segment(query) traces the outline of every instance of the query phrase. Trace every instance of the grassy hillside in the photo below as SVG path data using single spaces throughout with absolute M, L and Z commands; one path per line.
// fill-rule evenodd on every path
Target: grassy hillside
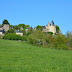
M 0 41 L 0 72 L 72 72 L 72 51 L 66 50 L 56 50 L 50 49 L 39 47 L 33 46 L 29 44 L 25 43 L 27 42 L 17 41 L 1 40 Z

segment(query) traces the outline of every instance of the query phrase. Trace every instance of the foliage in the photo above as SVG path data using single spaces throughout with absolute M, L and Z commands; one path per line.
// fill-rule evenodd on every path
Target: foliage
M 27 36 L 33 33 L 33 29 L 32 26 L 30 30 L 29 28 L 26 34 Z
M 16 25 L 12 27 L 15 29 L 16 30 L 21 29 Z
M 23 41 L 27 41 L 27 36 L 25 35 L 23 36 L 21 36 L 21 40 Z
M 58 34 L 55 38 L 54 42 L 52 43 L 54 43 L 54 47 L 58 49 L 68 49 L 68 46 L 67 48 L 66 44 L 68 41 L 68 39 L 66 37 L 59 35 Z M 63 46 L 63 47 L 62 48 L 62 46 Z
M 5 34 L 11 33 L 15 33 L 16 32 L 12 29 L 9 29 L 8 32 L 7 30 Z
M 25 24 L 19 24 L 18 26 L 19 28 L 22 27 L 24 28 L 25 26 Z
M 52 32 L 48 32 L 48 34 L 52 35 L 54 33 Z
M 2 25 L 7 24 L 9 24 L 10 25 L 8 21 L 6 20 L 5 19 L 2 23 Z
M 19 35 L 14 34 L 16 33 L 10 33 L 5 35 L 4 34 L 3 39 L 14 40 L 21 40 L 21 36 Z
M 24 30 L 19 30 L 24 34 L 22 35 L 26 35 L 26 31 Z
M 69 32 L 69 30 L 66 34 L 67 39 L 68 38 L 72 38 L 72 32 Z
M 24 30 L 28 27 L 31 27 L 29 25 L 25 25 Z
M 68 38 L 67 46 L 72 48 L 72 39 L 70 38 Z
M 44 44 L 44 38 L 45 34 L 44 36 L 43 32 L 39 31 L 34 31 L 36 32 L 32 32 L 34 33 L 28 36 L 28 41 L 33 44 L 36 45 L 40 45 Z
M 2 37 L 2 35 L 0 35 L 0 40 Z
M 58 34 L 60 30 L 59 26 L 56 25 L 56 31 Z
M 68 49 L 67 45 L 66 45 L 68 41 L 69 40 L 65 37 L 60 35 L 55 36 L 49 35 L 51 34 L 46 34 L 40 31 L 35 31 L 34 33 L 28 36 L 28 40 L 31 44 L 40 46 L 52 48 L 61 49 Z
M 41 30 L 42 32 L 43 28 L 43 27 L 38 25 L 36 28 L 37 30 Z

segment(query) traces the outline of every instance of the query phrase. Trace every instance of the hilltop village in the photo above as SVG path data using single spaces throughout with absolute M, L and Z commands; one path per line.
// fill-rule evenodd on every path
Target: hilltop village
M 49 22 L 51 23 L 48 22 L 48 24 L 46 26 L 38 25 L 35 27 L 34 28 L 34 29 L 28 25 L 22 24 L 14 25 L 16 26 L 10 25 L 10 23 L 6 20 L 5 19 L 2 23 L 2 25 L 0 25 L 0 37 L 1 39 L 10 40 L 25 41 L 31 44 L 38 46 L 40 46 L 48 48 L 63 49 L 69 49 L 67 48 L 71 49 L 72 47 L 72 34 L 71 33 L 67 33 L 67 35 L 66 36 L 61 33 L 60 34 L 60 29 L 56 24 L 56 27 L 53 21 Z
M 34 29 L 28 25 L 23 26 L 23 23 L 21 27 L 21 23 L 20 25 L 17 29 L 17 26 L 15 26 L 10 25 L 8 21 L 6 20 L 4 20 L 2 25 L 0 25 L 0 35 L 3 36 L 4 36 L 5 32 L 11 29 L 13 29 L 17 35 L 23 36 L 23 34 L 22 30 L 26 30 L 25 31 L 27 34 L 28 30 L 32 29 L 33 31 L 38 29 L 37 28 L 36 26 Z M 48 21 L 48 25 L 44 26 L 43 27 L 42 25 L 38 27 L 42 27 L 42 30 L 40 31 L 45 32 L 52 32 L 53 34 L 53 36 L 56 32 L 56 27 L 53 21 L 52 20 L 50 24 Z M 16 27 L 16 29 L 14 28 Z

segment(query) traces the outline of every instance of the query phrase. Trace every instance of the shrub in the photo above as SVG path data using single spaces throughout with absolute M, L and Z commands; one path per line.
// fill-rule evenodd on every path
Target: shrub
M 21 40 L 21 36 L 19 35 L 14 34 L 16 33 L 10 33 L 5 35 L 4 34 L 3 39 L 14 40 Z
M 64 44 L 58 44 L 57 47 L 57 49 L 65 49 L 65 50 L 69 48 Z
M 52 35 L 54 33 L 52 32 L 48 32 L 48 34 Z
M 46 36 L 43 32 L 39 31 L 35 31 L 35 32 L 32 33 L 34 34 L 29 35 L 27 40 L 31 43 L 35 45 L 45 45 L 46 43 Z
M 70 38 L 68 38 L 67 46 L 72 48 L 72 39 Z
M 21 40 L 23 41 L 27 41 L 27 36 L 21 36 Z
M 8 32 L 7 30 L 5 34 L 14 33 L 16 32 L 12 29 L 9 29 Z

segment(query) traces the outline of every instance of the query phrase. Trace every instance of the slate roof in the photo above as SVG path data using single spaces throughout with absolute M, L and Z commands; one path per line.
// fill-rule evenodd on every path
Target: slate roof
M 0 30 L 0 32 L 5 33 L 5 31 L 4 30 Z
M 0 28 L 4 26 L 2 25 L 0 25 Z
M 31 29 L 31 27 L 27 27 L 26 29 Z
M 23 33 L 19 30 L 15 30 L 16 33 Z
M 45 29 L 47 28 L 45 26 L 41 26 Z

